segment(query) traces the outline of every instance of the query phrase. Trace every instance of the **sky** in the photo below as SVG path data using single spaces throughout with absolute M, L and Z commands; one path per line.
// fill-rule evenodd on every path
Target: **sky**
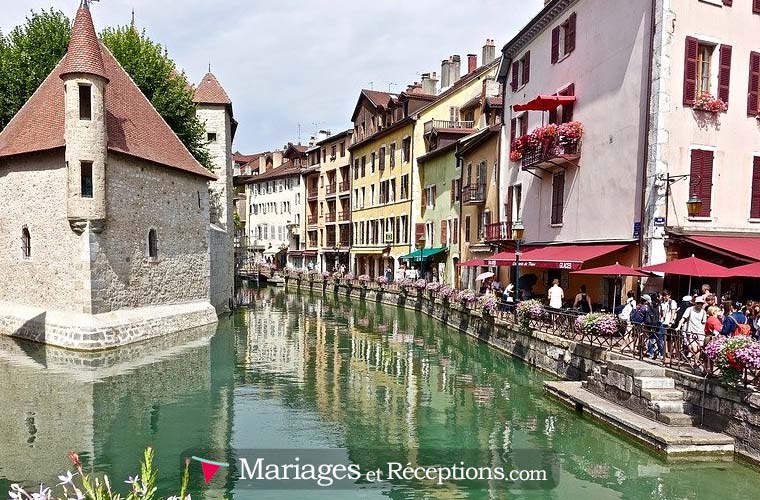
M 137 27 L 145 29 L 150 38 L 168 48 L 170 55 L 193 83 L 199 82 L 208 69 L 209 64 L 231 98 L 239 125 L 233 149 L 249 153 L 281 147 L 288 142 L 298 142 L 305 143 L 318 129 L 328 129 L 335 133 L 350 127 L 350 119 L 361 88 L 399 92 L 420 78 L 420 73 L 440 71 L 441 60 L 453 54 L 461 55 L 463 74 L 466 70 L 467 53 L 477 54 L 479 62 L 485 38 L 494 38 L 498 54 L 502 46 L 541 9 L 544 0 L 300 0 L 102 0 L 91 7 L 96 29 L 129 23 L 134 8 Z M 5 32 L 22 23 L 31 10 L 56 8 L 73 17 L 80 0 L 1 0 L 0 30 Z

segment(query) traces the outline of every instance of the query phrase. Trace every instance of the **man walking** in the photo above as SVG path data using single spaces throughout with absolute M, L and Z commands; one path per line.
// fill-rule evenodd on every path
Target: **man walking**
M 677 303 L 671 297 L 669 290 L 663 290 L 659 306 L 659 329 L 656 336 L 657 345 L 659 356 L 665 358 L 665 337 L 667 329 L 672 328 L 678 309 Z M 658 354 L 654 353 L 654 335 L 650 335 L 648 349 L 648 356 L 653 359 L 657 359 Z

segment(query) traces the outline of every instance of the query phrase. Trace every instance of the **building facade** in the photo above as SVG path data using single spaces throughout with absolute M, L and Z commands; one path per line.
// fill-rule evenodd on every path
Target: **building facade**
M 0 192 L 7 201 L 0 222 L 0 269 L 4 278 L 0 290 L 0 327 L 2 333 L 76 349 L 101 349 L 217 321 L 210 299 L 209 212 L 208 183 L 217 177 L 199 165 L 107 49 L 98 40 L 87 3 L 78 9 L 67 54 L 0 134 Z

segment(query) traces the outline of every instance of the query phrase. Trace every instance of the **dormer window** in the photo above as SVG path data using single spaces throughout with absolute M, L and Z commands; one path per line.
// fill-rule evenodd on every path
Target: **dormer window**
M 92 120 L 92 97 L 91 86 L 84 84 L 80 84 L 78 88 L 79 90 L 79 108 L 80 120 Z

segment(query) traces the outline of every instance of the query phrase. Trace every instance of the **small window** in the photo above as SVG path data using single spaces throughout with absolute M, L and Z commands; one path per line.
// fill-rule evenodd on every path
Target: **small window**
M 697 96 L 711 93 L 712 60 L 714 49 L 714 45 L 699 43 L 698 47 L 697 62 Z
M 558 172 L 553 175 L 552 194 L 551 217 L 551 224 L 558 225 L 563 223 L 564 201 L 565 177 L 565 172 Z
M 79 84 L 79 100 L 80 120 L 91 120 L 92 118 L 91 86 L 87 85 Z
M 22 251 L 22 259 L 31 259 L 31 238 L 30 233 L 27 226 L 23 226 L 22 231 L 21 241 Z
M 217 138 L 217 134 L 215 133 L 207 133 L 207 140 L 209 143 L 213 143 L 216 142 Z
M 92 162 L 81 162 L 80 166 L 81 174 L 81 196 L 84 198 L 93 198 L 93 183 Z
M 158 251 L 157 234 L 155 229 L 150 229 L 148 236 L 148 254 L 149 258 L 154 259 L 158 259 Z

